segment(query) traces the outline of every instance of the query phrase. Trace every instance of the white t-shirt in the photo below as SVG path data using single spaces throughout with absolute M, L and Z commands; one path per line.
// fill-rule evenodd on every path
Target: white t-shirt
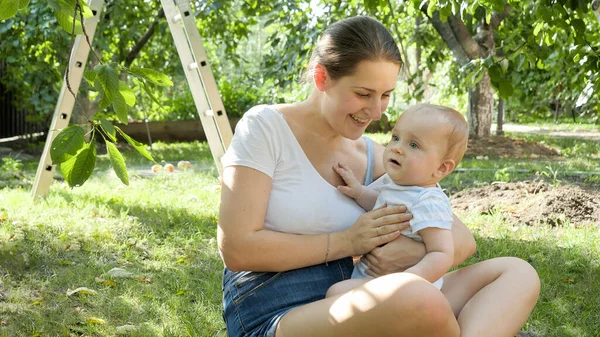
M 414 217 L 410 221 L 410 227 L 401 232 L 401 234 L 417 241 L 422 242 L 422 238 L 417 232 L 423 229 L 432 227 L 451 230 L 453 221 L 453 215 L 449 199 L 439 186 L 431 187 L 405 186 L 396 185 L 386 174 L 382 180 L 383 185 L 379 190 L 379 195 L 374 207 L 375 208 L 379 207 L 385 203 L 389 205 L 397 205 L 404 204 Z M 365 272 L 368 267 L 360 260 L 355 266 L 352 276 L 352 278 L 370 277 Z M 444 280 L 440 279 L 432 284 L 441 289 Z
M 284 115 L 273 107 L 264 105 L 255 107 L 245 113 L 236 126 L 232 141 L 222 160 L 223 167 L 234 166 L 246 166 L 257 170 L 272 178 L 272 186 L 265 219 L 265 228 L 275 231 L 298 234 L 318 234 L 342 231 L 350 227 L 364 211 L 356 202 L 339 191 L 322 177 L 310 162 L 286 121 Z

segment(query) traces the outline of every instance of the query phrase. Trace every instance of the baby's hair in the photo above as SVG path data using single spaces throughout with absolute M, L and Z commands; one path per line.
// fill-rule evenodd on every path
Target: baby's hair
M 456 110 L 449 107 L 430 104 L 418 104 L 407 109 L 408 110 L 419 111 L 423 109 L 430 113 L 432 112 L 441 114 L 447 120 L 447 136 L 448 144 L 446 158 L 454 160 L 456 167 L 460 163 L 466 151 L 469 134 L 469 129 L 467 121 L 461 113 Z
M 307 70 L 303 77 L 304 82 L 311 82 L 314 68 L 318 64 L 323 65 L 332 79 L 336 80 L 342 77 L 351 75 L 355 72 L 357 64 L 363 61 L 389 61 L 402 66 L 402 60 L 400 52 L 394 39 L 386 27 L 378 21 L 367 16 L 357 16 L 337 21 L 325 30 L 313 51 Z

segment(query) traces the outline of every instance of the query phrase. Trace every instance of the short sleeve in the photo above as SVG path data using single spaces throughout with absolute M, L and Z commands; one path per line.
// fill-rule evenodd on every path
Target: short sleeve
M 410 211 L 414 218 L 410 221 L 412 232 L 415 233 L 425 228 L 431 228 L 452 229 L 453 216 L 450 202 L 446 195 L 439 189 L 433 189 L 425 191 L 412 206 Z
M 267 106 L 259 106 L 248 111 L 238 122 L 230 145 L 222 159 L 223 167 L 236 166 L 243 166 L 252 168 L 262 172 L 273 178 L 278 159 L 280 142 L 276 138 L 280 133 L 275 131 L 276 125 L 272 119 L 275 115 L 269 113 Z

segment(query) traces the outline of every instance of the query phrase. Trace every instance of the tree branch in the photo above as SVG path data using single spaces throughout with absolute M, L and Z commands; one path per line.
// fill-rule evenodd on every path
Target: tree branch
M 459 64 L 463 65 L 469 62 L 471 59 L 457 39 L 453 31 L 448 22 L 442 22 L 439 17 L 439 12 L 437 11 L 434 12 L 432 17 L 427 16 L 427 5 L 425 5 L 420 9 L 428 18 L 431 23 L 436 30 L 454 54 L 457 59 Z
M 458 41 L 467 55 L 472 59 L 481 57 L 483 54 L 477 42 L 473 39 L 471 34 L 467 28 L 464 24 L 461 19 L 457 18 L 454 14 L 448 17 L 448 23 Z
M 134 59 L 138 56 L 141 50 L 144 46 L 149 40 L 155 32 L 156 28 L 160 20 L 165 16 L 163 8 L 161 7 L 156 16 L 154 20 L 145 33 L 140 39 L 132 48 L 125 60 L 124 65 L 125 67 L 129 68 Z
M 490 24 L 492 28 L 493 31 L 495 31 L 503 20 L 508 14 L 508 13 L 511 9 L 510 5 L 506 5 L 504 11 L 502 12 L 493 12 L 491 17 Z

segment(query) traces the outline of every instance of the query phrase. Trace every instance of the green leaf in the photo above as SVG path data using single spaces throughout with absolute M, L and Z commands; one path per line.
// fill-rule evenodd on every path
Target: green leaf
M 112 103 L 117 95 L 121 95 L 119 91 L 119 83 L 118 74 L 115 69 L 107 65 L 99 65 L 95 67 L 97 74 L 95 79 L 94 86 L 103 94 L 103 98 L 99 103 L 100 108 L 104 109 L 105 108 Z
M 87 81 L 89 85 L 94 86 L 95 78 L 96 80 L 97 75 L 96 71 L 91 69 L 86 69 L 84 73 L 84 77 L 86 81 Z
M 79 2 L 82 8 L 84 18 L 89 18 L 94 16 L 94 15 L 91 9 L 85 0 L 79 0 Z
M 586 30 L 586 27 L 584 21 L 580 19 L 575 19 L 571 20 L 571 26 L 576 30 L 578 34 L 584 34 Z
M 119 81 L 119 90 L 122 95 L 124 98 L 127 105 L 131 107 L 135 105 L 136 101 L 135 95 L 132 89 L 125 82 L 121 81 Z
M 24 8 L 28 5 L 30 1 L 28 0 L 19 0 L 19 9 L 23 9 Z
M 95 82 L 94 86 L 102 97 L 99 102 L 98 105 L 100 109 L 105 109 L 113 103 L 111 102 L 115 99 L 109 95 L 106 95 L 104 90 L 102 86 L 99 82 Z
M 501 78 L 498 83 L 498 87 L 499 93 L 502 98 L 507 99 L 513 94 L 514 90 L 513 86 L 511 81 L 505 78 Z
M 75 11 L 76 1 L 72 0 L 50 0 L 49 3 L 57 12 L 61 12 L 72 16 Z M 90 8 L 87 4 L 85 0 L 79 0 L 79 2 L 84 18 L 88 18 L 93 16 L 93 13 Z M 80 15 L 78 10 L 76 16 L 79 18 Z
M 519 60 L 517 68 L 519 71 L 523 69 L 524 61 L 525 63 L 526 57 L 522 54 L 519 55 Z
M 121 130 L 119 127 L 115 126 L 115 128 L 127 142 L 131 145 L 143 156 L 153 162 L 155 162 L 155 161 L 151 155 L 146 149 L 144 144 L 140 143 L 133 139 Z
M 107 148 L 111 164 L 116 174 L 119 178 L 125 185 L 129 185 L 129 181 L 128 174 L 124 159 L 122 155 L 118 150 L 115 144 L 112 143 L 107 140 L 106 143 Z
M 168 76 L 157 71 L 153 69 L 147 68 L 139 68 L 133 67 L 128 70 L 132 74 L 143 78 L 157 85 L 162 86 L 173 86 L 173 82 L 171 80 Z
M 536 64 L 537 68 L 541 70 L 545 69 L 545 67 L 544 63 L 542 59 L 538 59 Z
M 104 118 L 100 118 L 100 124 L 102 129 L 109 137 L 113 142 L 117 142 L 116 135 L 116 131 L 112 123 L 105 119 Z
M 488 72 L 490 76 L 491 80 L 497 83 L 502 79 L 503 75 L 502 69 L 497 63 L 488 68 Z
M 14 16 L 15 16 L 19 8 L 19 0 L 1 0 L 0 3 L 0 20 L 5 20 Z
M 84 129 L 77 125 L 71 125 L 61 131 L 54 139 L 51 146 L 50 153 L 52 161 L 55 164 L 64 162 L 76 154 L 84 145 Z
M 427 9 L 427 15 L 430 17 L 432 17 L 435 10 L 435 8 L 437 4 L 437 0 L 433 0 L 429 1 Z
M 115 111 L 117 115 L 119 121 L 124 124 L 128 124 L 128 116 L 127 105 L 125 99 L 121 93 L 117 92 L 114 97 L 113 103 L 113 108 Z
M 533 33 L 534 36 L 538 36 L 539 33 L 544 26 L 544 22 L 537 22 L 535 25 Z
M 153 94 L 152 91 L 146 83 L 145 81 L 141 81 L 142 83 L 143 90 L 149 95 L 152 101 L 162 108 L 162 105 L 158 100 Z
M 60 169 L 63 174 L 65 179 L 70 187 L 81 186 L 91 175 L 95 166 L 96 158 L 96 148 L 92 142 L 85 144 L 81 150 L 77 154 L 61 164 Z
M 56 19 L 59 24 L 67 33 L 72 34 L 73 30 L 73 16 L 69 14 L 67 14 L 63 12 L 55 12 Z M 81 24 L 80 20 L 76 19 L 74 33 L 78 35 L 83 33 Z

